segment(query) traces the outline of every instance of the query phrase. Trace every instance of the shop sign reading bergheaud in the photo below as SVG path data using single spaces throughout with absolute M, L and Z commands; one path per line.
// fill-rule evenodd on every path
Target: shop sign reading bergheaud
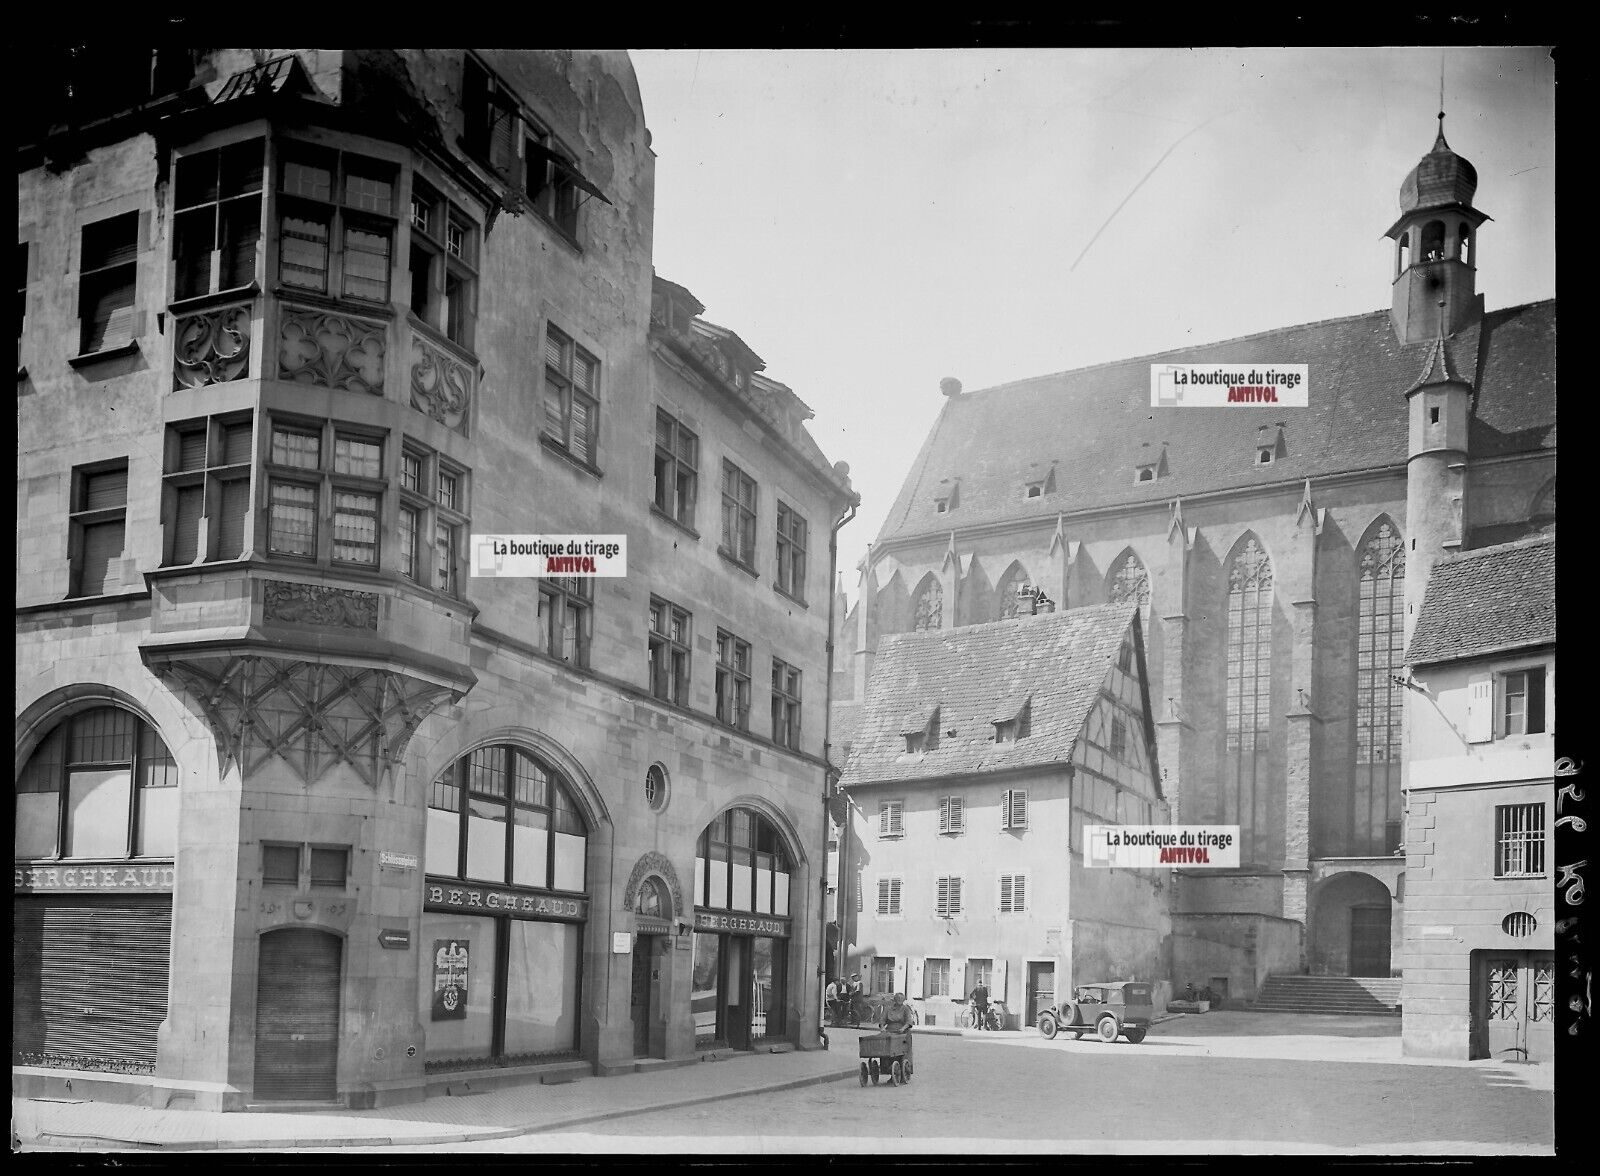
M 695 930 L 702 932 L 729 931 L 750 933 L 765 936 L 788 936 L 790 932 L 790 921 L 786 918 L 770 918 L 758 916 L 732 915 L 697 910 L 695 914 Z
M 470 941 L 457 939 L 435 940 L 434 951 L 435 973 L 435 989 L 432 1011 L 432 1020 L 465 1019 L 466 1015 Z
M 93 864 L 73 867 L 15 866 L 14 871 L 14 890 L 20 892 L 44 892 L 55 891 L 100 892 L 115 891 L 128 892 L 171 893 L 175 883 L 175 867 L 171 864 L 153 865 Z

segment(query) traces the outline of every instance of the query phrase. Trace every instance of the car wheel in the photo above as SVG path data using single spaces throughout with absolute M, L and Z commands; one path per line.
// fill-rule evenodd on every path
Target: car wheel
M 1129 1028 L 1124 1031 L 1125 1038 L 1131 1043 L 1137 1044 L 1143 1041 L 1147 1032 L 1145 1028 Z
M 1080 1021 L 1080 1011 L 1076 1005 L 1069 1002 L 1061 1005 L 1059 1011 L 1059 1018 L 1062 1025 L 1068 1027 L 1077 1025 Z
M 1038 1026 L 1040 1033 L 1047 1039 L 1054 1039 L 1058 1032 L 1058 1024 L 1054 1014 L 1046 1013 L 1040 1016 Z
M 1105 1014 L 1097 1021 L 1097 1033 L 1101 1040 L 1110 1043 L 1115 1041 L 1119 1033 L 1119 1027 L 1116 1017 L 1111 1014 Z

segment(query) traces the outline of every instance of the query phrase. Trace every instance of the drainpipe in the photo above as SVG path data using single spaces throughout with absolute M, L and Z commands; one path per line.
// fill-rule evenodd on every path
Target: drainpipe
M 829 814 L 828 804 L 836 781 L 836 772 L 831 759 L 831 711 L 832 677 L 834 664 L 835 586 L 837 558 L 837 535 L 841 528 L 855 518 L 860 500 L 857 494 L 847 501 L 848 511 L 834 522 L 830 532 L 827 589 L 829 599 L 826 649 L 826 677 L 825 681 L 823 757 L 825 764 L 823 781 L 819 884 L 819 952 L 814 1009 L 818 1017 L 817 1040 L 822 1041 L 824 1034 L 822 1007 L 826 976 L 826 931 L 827 923 L 826 888 L 826 868 Z M 835 471 L 848 478 L 848 466 L 842 462 L 835 465 Z M 844 883 L 841 871 L 841 889 Z

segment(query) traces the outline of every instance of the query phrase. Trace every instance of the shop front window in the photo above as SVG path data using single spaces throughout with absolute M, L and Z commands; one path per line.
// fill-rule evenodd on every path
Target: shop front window
M 14 857 L 18 859 L 173 857 L 176 849 L 178 785 L 177 764 L 155 730 L 132 713 L 115 707 L 101 707 L 79 713 L 59 724 L 39 743 L 16 781 Z

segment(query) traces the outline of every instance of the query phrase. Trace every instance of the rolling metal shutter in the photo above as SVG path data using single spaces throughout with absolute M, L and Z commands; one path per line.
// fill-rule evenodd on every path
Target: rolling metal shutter
M 104 1068 L 89 1061 L 113 1062 L 111 1069 L 152 1072 L 156 1061 L 156 1036 L 167 1010 L 171 930 L 171 897 L 86 896 L 15 899 L 13 1057 L 26 1061 L 26 1055 L 51 1054 L 84 1059 L 86 1068 Z
M 255 1098 L 259 1100 L 332 1100 L 336 1091 L 342 941 L 333 934 L 309 928 L 287 928 L 266 933 L 260 939 L 256 1023 Z

